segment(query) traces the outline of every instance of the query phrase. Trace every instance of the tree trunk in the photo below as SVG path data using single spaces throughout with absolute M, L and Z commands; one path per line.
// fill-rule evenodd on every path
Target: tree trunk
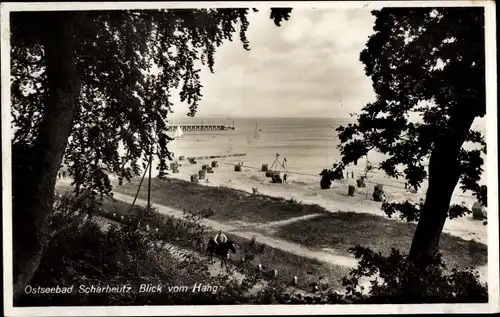
M 432 150 L 429 165 L 429 182 L 425 201 L 413 239 L 409 255 L 409 260 L 419 267 L 425 267 L 428 263 L 429 258 L 436 254 L 439 248 L 439 240 L 447 217 L 452 195 L 461 175 L 460 162 L 458 158 L 459 152 L 465 140 L 467 134 L 475 118 L 473 106 L 468 106 L 457 107 L 455 113 L 451 115 L 446 132 L 437 139 Z
M 438 250 L 440 236 L 446 220 L 453 192 L 458 182 L 460 174 L 456 165 L 457 158 L 448 156 L 446 152 L 451 151 L 447 144 L 436 145 L 432 152 L 429 164 L 429 183 L 425 201 L 413 239 L 409 255 L 410 259 L 414 264 L 425 265 L 429 256 L 433 256 Z
M 13 162 L 13 247 L 14 300 L 23 294 L 25 288 L 31 281 L 41 261 L 44 249 L 49 241 L 49 227 L 48 218 L 52 210 L 57 173 L 60 167 L 72 127 L 72 123 L 80 92 L 80 84 L 76 66 L 75 53 L 75 33 L 73 29 L 75 13 L 67 12 L 44 12 L 43 15 L 47 18 L 44 25 L 36 26 L 43 29 L 41 41 L 44 48 L 47 80 L 47 94 L 40 130 L 34 145 L 23 153 L 28 156 L 21 162 Z

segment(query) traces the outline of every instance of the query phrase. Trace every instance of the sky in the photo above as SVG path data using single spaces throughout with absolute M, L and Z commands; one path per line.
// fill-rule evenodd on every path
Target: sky
M 250 24 L 247 34 L 251 47 L 251 51 L 244 50 L 239 40 L 224 43 L 215 53 L 215 74 L 210 73 L 207 69 L 203 69 L 201 75 L 204 96 L 198 109 L 197 117 L 217 116 L 238 117 L 348 117 L 349 113 L 358 111 L 374 98 L 371 81 L 364 73 L 364 66 L 359 60 L 359 55 L 373 31 L 374 18 L 369 10 L 353 9 L 308 9 L 293 9 L 290 21 L 284 21 L 281 27 L 277 27 L 269 17 L 269 10 L 263 10 L 248 15 Z M 188 110 L 187 105 L 176 103 L 174 107 L 175 117 L 184 117 Z

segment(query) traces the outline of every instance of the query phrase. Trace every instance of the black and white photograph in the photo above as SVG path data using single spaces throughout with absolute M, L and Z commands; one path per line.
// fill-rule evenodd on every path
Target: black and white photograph
M 386 313 L 500 312 L 498 227 L 497 104 L 495 5 L 494 1 L 398 1 L 194 2 L 181 2 L 1 3 L 2 59 L 2 164 L 4 296 L 4 316 L 211 315 Z

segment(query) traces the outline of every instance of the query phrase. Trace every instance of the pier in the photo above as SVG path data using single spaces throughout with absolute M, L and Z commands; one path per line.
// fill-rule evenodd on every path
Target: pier
M 246 153 L 235 153 L 233 154 L 222 155 L 210 156 L 203 156 L 191 157 L 187 157 L 187 160 L 192 159 L 198 160 L 209 159 L 222 158 L 235 157 L 239 157 L 246 156 Z
M 181 124 L 177 125 L 171 125 L 166 128 L 170 132 L 174 132 L 177 128 L 179 125 L 183 132 L 194 131 L 216 131 L 231 130 L 235 130 L 234 126 L 228 126 L 221 124 Z

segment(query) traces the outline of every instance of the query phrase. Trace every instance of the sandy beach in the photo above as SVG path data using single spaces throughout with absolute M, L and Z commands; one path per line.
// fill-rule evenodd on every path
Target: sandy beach
M 212 161 L 217 160 L 219 165 L 213 169 L 214 173 L 206 173 L 206 180 L 200 180 L 199 184 L 207 186 L 222 186 L 245 191 L 249 193 L 253 193 L 253 188 L 257 188 L 260 194 L 281 198 L 290 199 L 306 204 L 316 204 L 333 213 L 341 211 L 350 211 L 358 213 L 364 213 L 386 217 L 388 216 L 381 210 L 381 203 L 373 201 L 371 195 L 375 184 L 379 183 L 384 184 L 384 189 L 387 194 L 389 201 L 399 201 L 403 200 L 417 201 L 425 198 L 425 192 L 421 190 L 415 194 L 406 191 L 399 182 L 380 175 L 374 176 L 367 184 L 367 188 L 357 188 L 353 197 L 347 195 L 347 185 L 355 185 L 355 180 L 360 174 L 359 170 L 355 172 L 354 178 L 334 182 L 329 190 L 322 190 L 319 184 L 320 176 L 315 177 L 308 175 L 289 173 L 287 183 L 279 184 L 274 184 L 265 175 L 260 166 L 250 165 L 245 164 L 245 157 L 241 157 L 237 160 L 230 158 L 197 160 L 197 164 L 191 164 L 186 161 L 180 161 L 179 173 L 173 173 L 168 177 L 189 181 L 192 174 L 197 174 L 204 164 L 210 165 Z M 487 227 L 482 221 L 473 219 L 471 214 L 457 219 L 448 219 L 445 224 L 443 232 L 467 241 L 471 240 L 487 245 Z M 458 194 L 453 197 L 452 203 L 465 203 L 471 207 L 475 199 Z M 481 280 L 487 281 L 488 271 L 488 264 L 477 267 Z M 243 162 L 242 172 L 235 172 L 234 165 L 241 161 Z M 395 216 L 391 220 L 399 222 L 406 222 Z M 325 253 L 331 250 L 324 249 Z
M 174 152 L 177 158 L 220 156 L 228 156 L 243 152 L 245 156 L 197 159 L 197 164 L 192 164 L 187 160 L 179 160 L 179 173 L 170 173 L 169 177 L 190 181 L 191 175 L 197 174 L 204 164 L 210 165 L 213 160 L 218 161 L 218 167 L 214 169 L 214 173 L 208 173 L 200 183 L 207 186 L 223 186 L 250 192 L 255 188 L 262 194 L 270 196 L 296 200 L 305 204 L 318 204 L 331 212 L 346 211 L 365 213 L 387 217 L 381 209 L 381 203 L 373 201 L 372 194 L 375 184 L 382 184 L 389 201 L 417 201 L 424 199 L 427 185 L 425 181 L 417 193 L 413 194 L 406 190 L 404 184 L 405 180 L 389 178 L 381 171 L 375 169 L 368 173 L 367 188 L 357 188 L 353 197 L 347 195 L 348 185 L 356 185 L 355 180 L 364 174 L 366 161 L 362 158 L 356 166 L 347 166 L 349 178 L 333 182 L 329 190 L 320 189 L 320 173 L 322 169 L 329 168 L 340 159 L 340 153 L 336 147 L 339 143 L 335 128 L 348 122 L 338 119 L 319 119 L 255 118 L 253 119 L 237 119 L 232 122 L 237 129 L 229 131 L 188 131 L 169 145 L 169 149 Z M 475 220 L 470 215 L 447 221 L 443 231 L 466 240 L 472 240 L 485 244 L 487 240 L 487 226 L 483 225 L 483 221 Z M 267 164 L 269 169 L 280 170 L 282 177 L 286 169 L 288 176 L 287 183 L 273 184 L 261 170 L 262 164 Z M 464 204 L 470 208 L 476 200 L 470 192 L 464 193 L 457 185 L 451 204 Z M 385 158 L 380 154 L 369 152 L 368 157 L 374 167 Z M 205 123 L 230 123 L 220 119 L 205 119 Z M 234 165 L 243 162 L 242 172 L 234 172 Z M 276 166 L 276 153 L 280 164 L 286 158 L 285 166 Z M 183 123 L 195 123 L 201 119 L 192 118 Z M 486 165 L 480 183 L 485 184 Z M 157 163 L 153 160 L 153 175 L 156 176 L 155 168 Z M 400 221 L 396 214 L 394 221 Z
M 169 177 L 190 181 L 191 174 L 197 174 L 203 164 L 210 164 L 214 160 L 218 160 L 219 166 L 213 169 L 215 173 L 208 173 L 205 180 L 201 180 L 200 184 L 208 186 L 223 186 L 246 191 L 251 193 L 253 188 L 257 188 L 259 193 L 270 196 L 291 199 L 307 204 L 317 204 L 332 212 L 347 211 L 377 215 L 386 216 L 381 209 L 381 203 L 373 201 L 371 194 L 376 183 L 384 184 L 384 188 L 390 201 L 410 200 L 415 201 L 425 198 L 423 190 L 415 194 L 409 193 L 397 182 L 385 177 L 375 176 L 369 181 L 366 188 L 358 188 L 353 198 L 347 195 L 348 184 L 355 185 L 356 173 L 354 179 L 333 182 L 331 189 L 322 190 L 319 184 L 320 176 L 314 176 L 289 173 L 287 183 L 279 184 L 273 184 L 265 175 L 258 166 L 245 164 L 245 156 L 237 159 L 215 159 L 197 160 L 197 164 L 191 164 L 186 161 L 180 161 L 179 173 L 173 173 Z M 471 215 L 447 221 L 443 231 L 466 240 L 473 240 L 487 245 L 487 226 L 483 225 L 483 221 L 474 220 Z M 474 199 L 462 196 L 454 196 L 453 203 L 465 202 L 469 206 L 473 205 Z M 243 161 L 244 165 L 241 172 L 234 172 L 234 165 L 238 160 Z M 397 218 L 392 218 L 396 221 L 402 221 Z

